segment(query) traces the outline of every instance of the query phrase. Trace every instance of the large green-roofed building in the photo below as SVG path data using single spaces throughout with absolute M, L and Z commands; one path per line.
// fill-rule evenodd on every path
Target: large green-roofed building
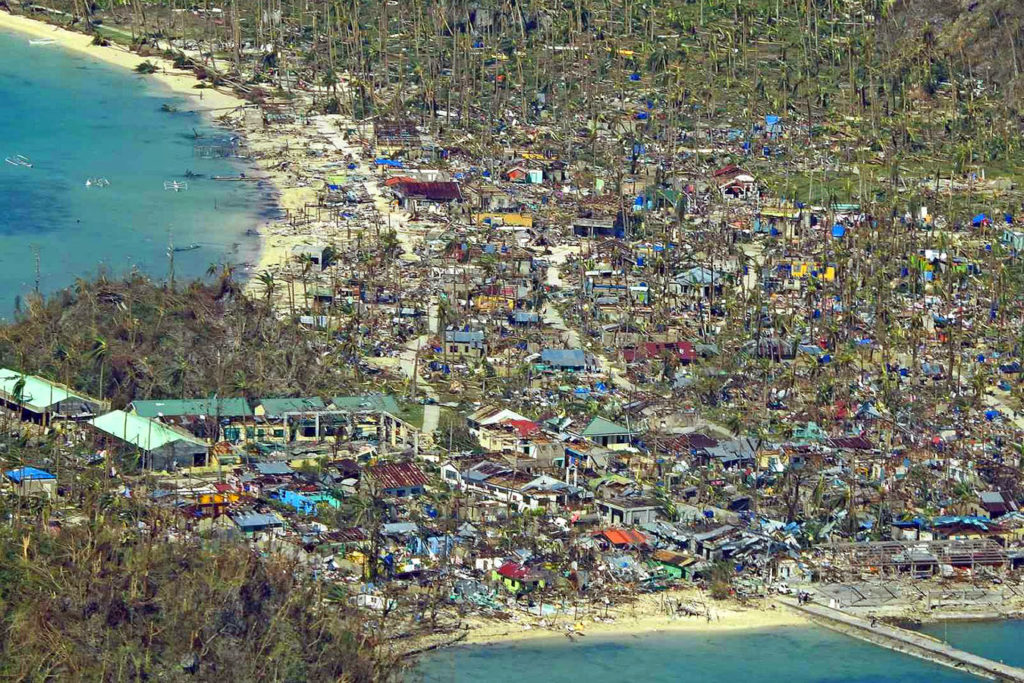
M 129 411 L 143 417 L 155 418 L 160 417 L 176 417 L 239 418 L 252 417 L 254 412 L 245 398 L 209 398 L 207 399 L 179 399 L 137 400 L 128 405 Z
M 177 429 L 153 419 L 120 410 L 116 410 L 90 420 L 89 424 L 108 437 L 112 437 L 118 447 L 127 450 L 136 450 L 143 455 L 142 463 L 144 467 L 160 470 L 170 470 L 180 467 L 203 466 L 207 464 L 209 448 L 202 440 L 182 430 Z
M 353 413 L 373 411 L 384 412 L 397 416 L 401 409 L 394 396 L 379 394 L 368 394 L 356 396 L 339 396 L 331 399 L 331 404 L 335 410 L 348 411 Z
M 78 418 L 82 419 L 95 415 L 101 409 L 101 402 L 72 392 L 64 386 L 37 376 L 24 374 L 3 367 L 0 371 L 0 398 L 7 407 L 20 413 L 25 418 L 40 422 L 48 418 Z

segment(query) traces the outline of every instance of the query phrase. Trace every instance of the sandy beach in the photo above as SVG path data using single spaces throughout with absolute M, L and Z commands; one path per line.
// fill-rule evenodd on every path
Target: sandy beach
M 520 612 L 512 612 L 509 619 L 492 619 L 481 616 L 472 616 L 462 620 L 459 631 L 417 640 L 416 648 L 444 647 L 446 642 L 455 645 L 507 644 L 526 640 L 550 638 L 622 637 L 665 632 L 697 632 L 711 634 L 757 629 L 803 626 L 812 623 L 801 614 L 774 603 L 747 606 L 731 601 L 718 602 L 710 601 L 698 591 L 687 589 L 638 596 L 636 602 L 599 611 L 600 615 L 579 616 L 571 613 L 548 616 L 543 619 Z M 705 612 L 698 615 L 671 614 L 669 606 L 678 604 L 697 608 Z
M 196 89 L 197 81 L 192 72 L 175 70 L 171 62 L 158 56 L 142 57 L 117 45 L 101 46 L 93 45 L 91 36 L 57 27 L 40 21 L 0 11 L 0 30 L 16 31 L 32 38 L 52 39 L 62 48 L 91 56 L 106 63 L 134 70 L 139 64 L 148 61 L 156 65 L 161 70 L 153 74 L 139 77 L 155 80 L 178 94 L 194 98 L 193 105 L 196 111 L 203 111 L 217 116 L 247 103 L 232 94 L 209 88 Z
M 0 11 L 0 29 L 19 33 L 29 38 L 53 39 L 55 46 L 40 46 L 39 50 L 57 47 L 90 56 L 105 63 L 134 71 L 139 64 L 149 61 L 161 69 L 156 73 L 138 76 L 148 82 L 156 82 L 178 95 L 188 97 L 190 109 L 212 118 L 231 114 L 249 103 L 233 94 L 207 87 L 197 88 L 199 82 L 191 71 L 175 69 L 171 61 L 158 56 L 142 57 L 118 45 L 101 46 L 93 45 L 91 36 L 61 28 L 35 19 Z M 272 133 L 245 134 L 253 151 L 265 153 L 263 157 L 255 162 L 266 172 L 262 174 L 274 187 L 280 205 L 285 209 L 296 209 L 312 198 L 312 191 L 293 187 L 285 173 L 273 171 L 271 167 L 282 157 L 276 151 L 276 135 Z M 285 261 L 290 247 L 276 245 L 266 234 L 267 228 L 260 225 L 261 241 L 258 271 Z M 241 117 L 235 117 L 234 121 L 241 121 Z
M 395 227 L 400 240 L 408 252 L 415 237 L 406 229 L 407 216 L 399 212 L 392 212 L 382 192 L 372 164 L 362 157 L 361 150 L 347 140 L 341 132 L 348 123 L 344 117 L 324 115 L 258 130 L 239 130 L 244 124 L 243 116 L 235 116 L 233 128 L 244 135 L 259 174 L 274 187 L 277 203 L 284 210 L 294 215 L 301 214 L 306 206 L 315 205 L 324 173 L 322 162 L 328 159 L 350 158 L 358 165 L 351 173 L 365 178 L 364 186 L 380 219 Z M 57 27 L 31 18 L 0 12 L 0 30 L 16 31 L 30 38 L 53 39 L 56 46 L 93 57 L 109 64 L 133 70 L 142 62 L 149 61 L 161 69 L 156 73 L 140 77 L 158 82 L 175 93 L 189 98 L 190 108 L 214 118 L 229 114 L 248 103 L 234 95 L 209 88 L 195 88 L 198 82 L 191 71 L 176 70 L 170 61 L 157 56 L 142 57 L 117 45 L 93 46 L 91 36 Z M 250 273 L 280 272 L 292 266 L 292 251 L 297 245 L 343 241 L 352 229 L 317 221 L 274 221 L 257 226 L 261 237 L 259 256 Z M 254 294 L 262 294 L 258 279 L 250 276 L 247 287 Z M 325 156 L 315 161 L 307 155 L 312 150 L 317 150 Z M 287 294 L 282 287 L 279 295 L 282 306 Z

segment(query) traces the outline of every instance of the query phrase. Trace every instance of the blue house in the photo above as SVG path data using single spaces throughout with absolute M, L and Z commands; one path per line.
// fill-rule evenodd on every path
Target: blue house
M 283 489 L 271 495 L 281 502 L 293 508 L 302 515 L 315 515 L 320 505 L 325 504 L 336 509 L 341 506 L 339 501 L 325 492 L 320 491 L 314 492 L 300 492 L 289 489 Z

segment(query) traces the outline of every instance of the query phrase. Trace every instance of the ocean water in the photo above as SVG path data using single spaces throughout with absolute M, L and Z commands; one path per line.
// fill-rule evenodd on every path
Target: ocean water
M 586 637 L 574 643 L 557 638 L 505 646 L 469 646 L 430 653 L 405 679 L 409 682 L 438 683 L 484 681 L 491 683 L 617 683 L 632 681 L 645 683 L 712 682 L 859 683 L 864 682 L 947 683 L 977 680 L 966 674 L 881 648 L 819 628 L 799 626 L 704 635 L 699 633 L 663 633 L 618 637 Z
M 1017 667 L 1024 667 L 1024 620 L 1007 620 L 1003 621 L 934 623 L 921 626 L 918 630 L 945 641 L 957 648 Z
M 176 95 L 151 79 L 54 46 L 30 46 L 25 36 L 0 31 L 0 289 L 0 316 L 10 317 L 16 297 L 34 290 L 38 258 L 40 292 L 49 293 L 72 284 L 77 277 L 95 276 L 101 267 L 116 276 L 135 268 L 162 280 L 169 274 L 168 243 L 180 247 L 197 244 L 200 248 L 173 254 L 176 279 L 201 275 L 211 263 L 255 261 L 259 239 L 245 231 L 265 224 L 274 204 L 269 188 L 252 183 L 211 181 L 211 175 L 236 175 L 247 170 L 238 160 L 203 160 L 193 157 L 194 135 L 226 135 L 189 107 L 203 106 L 196 98 Z M 18 154 L 31 158 L 32 169 L 5 164 L 2 159 Z M 164 191 L 166 180 L 187 181 L 188 191 Z M 86 187 L 86 179 L 101 177 L 110 181 L 108 188 Z M 207 175 L 205 179 L 184 179 L 187 170 Z M 179 109 L 174 114 L 160 110 L 164 103 Z

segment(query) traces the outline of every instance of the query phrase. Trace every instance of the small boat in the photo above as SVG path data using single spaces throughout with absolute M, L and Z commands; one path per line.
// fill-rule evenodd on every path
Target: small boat
M 18 154 L 11 157 L 6 157 L 5 159 L 6 163 L 16 166 L 19 166 L 29 168 L 33 166 L 32 162 L 26 157 L 22 155 Z
M 206 176 L 203 174 L 194 172 L 188 169 L 182 177 L 189 178 L 202 178 Z
M 85 181 L 85 185 L 87 188 L 94 187 L 100 187 L 98 188 L 108 187 L 111 183 L 105 178 L 90 178 Z
M 52 45 L 56 43 L 55 39 L 47 38 L 40 38 L 38 39 L 31 39 L 28 41 L 30 46 L 41 46 Z
M 185 191 L 188 189 L 188 182 L 168 181 L 164 181 L 164 190 L 172 190 L 176 192 Z
M 195 250 L 200 248 L 200 244 L 193 243 L 187 246 L 177 247 L 172 248 L 174 252 L 185 252 Z
M 212 179 L 216 181 L 236 181 L 234 182 L 245 181 L 254 182 L 264 179 L 260 177 L 252 177 L 241 174 L 237 176 L 213 176 Z

